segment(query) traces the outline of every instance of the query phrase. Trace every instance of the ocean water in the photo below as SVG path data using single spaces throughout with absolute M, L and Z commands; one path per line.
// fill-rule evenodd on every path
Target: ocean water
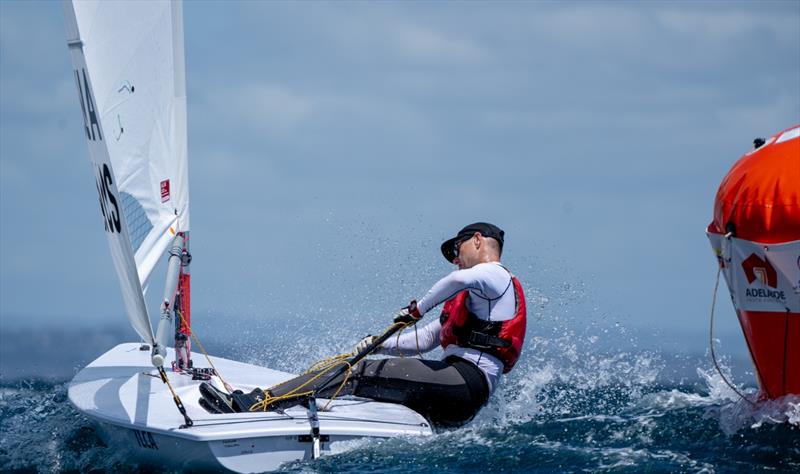
M 533 336 L 526 347 L 526 355 L 478 417 L 465 427 L 428 437 L 381 440 L 361 440 L 335 445 L 336 454 L 317 460 L 286 464 L 282 472 L 757 472 L 800 472 L 800 396 L 751 406 L 727 387 L 707 360 L 636 351 L 597 351 L 595 337 L 572 334 Z M 81 334 L 90 343 L 65 354 L 63 345 L 55 342 L 76 334 L 5 332 L 2 353 L 3 368 L 0 386 L 0 471 L 8 472 L 138 472 L 151 469 L 105 447 L 86 418 L 75 411 L 66 399 L 66 384 L 72 372 L 110 345 L 131 337 L 126 330 L 110 329 Z M 300 370 L 304 365 L 342 346 L 334 344 L 293 359 L 279 356 L 290 350 L 280 344 L 298 344 L 308 347 L 306 341 L 274 335 L 274 342 L 233 345 L 224 340 L 210 338 L 208 350 L 221 355 L 271 365 L 286 370 Z M 42 364 L 47 364 L 53 376 L 45 381 L 24 370 L 32 359 L 35 372 L 42 373 Z M 32 338 L 38 356 L 26 356 L 26 364 L 15 346 L 30 346 Z M 755 388 L 744 383 L 742 389 L 753 398 Z

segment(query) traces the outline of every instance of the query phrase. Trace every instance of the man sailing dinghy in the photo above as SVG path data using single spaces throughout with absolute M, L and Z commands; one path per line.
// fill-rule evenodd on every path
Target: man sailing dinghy
M 444 242 L 441 247 L 444 257 L 459 268 L 436 283 L 419 302 L 415 300 L 395 316 L 394 324 L 403 327 L 415 324 L 431 309 L 445 302 L 441 317 L 421 329 L 393 338 L 382 337 L 380 342 L 370 335 L 357 345 L 354 352 L 362 356 L 371 352 L 395 355 L 415 355 L 440 346 L 444 348 L 442 359 L 437 361 L 413 358 L 366 360 L 347 370 L 326 378 L 324 370 L 315 370 L 265 390 L 257 389 L 248 394 L 239 391 L 228 394 L 207 383 L 201 384 L 201 404 L 212 413 L 227 413 L 264 410 L 277 410 L 308 401 L 310 397 L 335 397 L 339 395 L 352 395 L 404 405 L 424 415 L 437 426 L 459 426 L 473 418 L 499 383 L 500 374 L 509 372 L 514 366 L 522 349 L 526 327 L 526 306 L 521 284 L 500 262 L 505 232 L 492 224 L 480 222 L 465 226 L 455 237 Z
M 111 449 L 137 462 L 188 470 L 226 469 L 237 472 L 262 472 L 276 469 L 284 462 L 313 458 L 330 451 L 333 443 L 364 437 L 386 438 L 405 435 L 427 435 L 433 431 L 422 415 L 402 405 L 360 400 L 332 400 L 323 413 L 312 403 L 278 412 L 210 414 L 198 404 L 200 382 L 211 379 L 224 387 L 224 380 L 247 391 L 291 379 L 291 374 L 215 357 L 191 358 L 189 338 L 195 336 L 190 329 L 189 252 L 189 203 L 182 9 L 181 1 L 63 1 L 66 31 L 82 118 L 82 132 L 87 138 L 103 224 L 120 286 L 126 315 L 142 342 L 119 344 L 82 369 L 68 385 L 68 398 L 77 410 L 96 423 L 97 431 Z M 168 266 L 158 328 L 154 333 L 143 294 L 157 262 L 167 253 Z

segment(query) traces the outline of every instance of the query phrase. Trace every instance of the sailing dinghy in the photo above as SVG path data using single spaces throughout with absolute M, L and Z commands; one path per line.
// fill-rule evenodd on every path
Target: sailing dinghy
M 244 391 L 270 386 L 295 376 L 287 373 L 215 357 L 191 359 L 189 216 L 185 76 L 181 1 L 115 2 L 63 0 L 68 41 L 103 221 L 128 320 L 143 342 L 121 344 L 105 353 L 78 373 L 68 386 L 68 398 L 77 410 L 96 422 L 99 435 L 115 450 L 129 453 L 130 459 L 180 469 L 227 469 L 238 472 L 260 472 L 272 470 L 284 462 L 312 458 L 330 452 L 333 443 L 357 438 L 431 434 L 431 428 L 423 416 L 403 406 L 353 398 L 333 400 L 323 412 L 315 401 L 280 412 L 211 414 L 199 405 L 199 384 L 206 381 L 223 387 L 222 373 L 229 384 Z M 159 260 L 168 254 L 166 281 L 157 330 L 153 331 L 143 292 Z

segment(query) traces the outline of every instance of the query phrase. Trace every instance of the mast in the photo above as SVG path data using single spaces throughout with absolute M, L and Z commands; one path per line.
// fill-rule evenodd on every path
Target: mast
M 188 204 L 185 209 L 184 225 L 178 235 L 182 239 L 181 260 L 175 307 L 174 341 L 175 353 L 174 370 L 178 370 L 192 367 L 191 354 L 191 314 L 190 265 L 192 257 L 189 251 L 190 238 L 189 225 L 189 209 Z M 183 128 L 177 132 L 184 145 L 184 157 L 187 153 L 186 148 L 187 137 L 185 61 L 182 2 L 178 2 L 172 6 L 172 30 L 174 74 L 174 96 L 181 106 L 176 108 L 176 113 L 180 115 L 175 123 L 182 124 Z M 188 201 L 188 176 L 184 184 Z M 188 174 L 184 168 L 183 175 Z
M 191 262 L 191 255 L 188 249 L 188 233 L 178 233 L 170 246 L 165 283 L 165 288 L 160 311 L 161 316 L 156 334 L 158 349 L 153 351 L 153 364 L 160 367 L 165 361 L 169 332 L 174 325 L 174 337 L 175 359 L 171 366 L 175 372 L 192 367 L 191 355 L 190 280 L 189 266 Z
M 175 331 L 175 370 L 193 367 L 191 356 L 191 315 L 190 266 L 192 257 L 189 251 L 189 232 L 186 232 L 183 237 L 184 244 L 181 253 L 181 269 L 179 277 L 178 292 L 177 301 L 175 305 L 178 318 L 176 318 Z

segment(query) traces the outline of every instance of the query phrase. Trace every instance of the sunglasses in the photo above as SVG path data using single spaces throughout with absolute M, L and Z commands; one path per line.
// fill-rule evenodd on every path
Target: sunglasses
M 471 236 L 470 236 L 454 242 L 454 254 L 455 258 L 458 258 L 460 253 L 460 246 L 466 241 L 471 239 Z

